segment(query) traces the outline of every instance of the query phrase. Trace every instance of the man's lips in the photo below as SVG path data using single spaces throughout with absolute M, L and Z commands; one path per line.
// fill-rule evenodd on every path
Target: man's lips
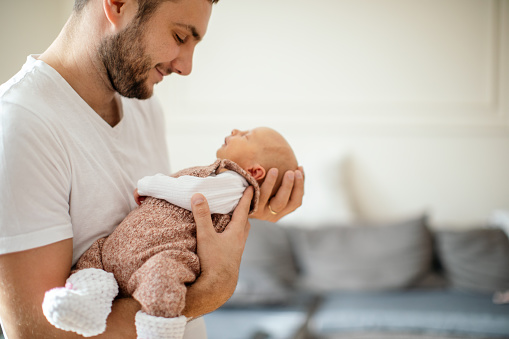
M 164 76 L 160 70 L 156 68 L 156 70 L 158 74 L 158 78 L 157 82 L 159 82 L 163 80 Z
M 162 78 L 172 73 L 167 71 L 166 71 L 160 68 L 157 67 L 155 68 L 158 73 L 159 73 L 161 77 L 161 81 L 162 79 Z

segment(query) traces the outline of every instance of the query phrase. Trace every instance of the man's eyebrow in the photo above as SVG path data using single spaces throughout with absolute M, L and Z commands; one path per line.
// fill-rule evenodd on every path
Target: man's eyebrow
M 176 25 L 185 29 L 189 31 L 195 39 L 197 41 L 201 41 L 202 37 L 201 36 L 197 31 L 196 27 L 192 25 L 184 24 L 180 23 L 176 23 Z

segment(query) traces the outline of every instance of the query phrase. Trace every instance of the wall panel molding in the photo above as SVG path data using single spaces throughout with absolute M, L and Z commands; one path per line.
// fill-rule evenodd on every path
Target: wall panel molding
M 406 48 L 411 33 L 399 32 L 404 28 L 403 24 L 412 25 L 410 20 L 394 24 L 393 30 L 401 41 L 391 42 L 393 51 L 388 51 L 386 59 L 380 58 L 380 67 L 390 66 L 391 57 L 406 52 L 421 62 L 434 58 L 434 64 L 426 65 L 426 71 L 415 70 L 415 77 L 392 79 L 389 71 L 382 69 L 374 80 L 378 84 L 367 88 L 364 96 L 361 85 L 349 95 L 335 95 L 334 86 L 345 86 L 338 78 L 342 73 L 331 64 L 323 69 L 331 71 L 330 83 L 310 83 L 299 85 L 278 78 L 278 74 L 269 74 L 267 84 L 253 84 L 247 76 L 227 74 L 234 85 L 216 93 L 210 74 L 177 81 L 186 90 L 178 95 L 178 100 L 172 100 L 173 112 L 171 119 L 181 127 L 198 120 L 213 124 L 218 113 L 234 123 L 246 125 L 269 120 L 277 125 L 287 123 L 319 128 L 324 127 L 332 130 L 342 128 L 347 132 L 377 130 L 381 133 L 429 133 L 491 135 L 509 135 L 509 0 L 469 1 L 428 1 L 423 15 L 444 14 L 433 23 L 438 32 L 424 32 L 428 26 L 425 18 L 415 23 L 415 27 L 408 27 L 409 31 L 420 32 L 419 40 Z M 420 8 L 421 2 L 403 2 L 395 0 L 381 2 L 401 9 L 400 16 L 410 15 Z M 345 47 L 341 47 L 342 42 L 338 37 L 336 50 L 329 46 L 321 54 L 334 54 L 328 60 L 341 59 Z M 353 10 L 363 11 L 348 1 L 329 2 L 322 0 L 318 3 L 329 3 L 337 11 L 348 10 L 347 6 L 354 6 Z M 360 40 L 377 38 L 376 29 L 357 33 Z M 355 29 L 354 24 L 337 22 L 334 27 L 338 30 Z M 369 46 L 376 41 L 367 41 L 365 49 L 358 49 L 356 57 L 371 51 Z M 217 65 L 217 59 L 214 65 L 202 65 L 200 72 L 207 71 L 208 67 L 222 67 L 227 69 L 228 65 Z M 277 96 L 273 87 L 272 82 L 281 82 L 281 95 Z M 434 89 L 432 81 L 436 77 L 438 84 L 447 83 L 438 89 Z M 412 52 L 422 42 L 423 54 Z M 366 17 L 377 19 L 376 15 L 366 10 Z M 253 60 L 249 60 L 238 69 L 248 68 Z M 200 92 L 200 85 L 205 86 L 211 94 Z M 201 56 L 200 62 L 204 64 L 209 56 Z M 368 83 L 370 74 L 360 74 Z M 355 36 L 352 32 L 351 42 L 346 42 L 355 45 Z M 377 4 L 369 1 L 361 1 L 356 3 Z M 384 81 L 390 89 L 384 92 Z M 304 81 L 316 78 L 303 76 Z M 287 57 L 298 58 L 293 54 L 289 53 Z M 468 11 L 464 9 L 466 3 L 470 6 Z M 445 69 L 447 75 L 440 81 Z M 245 39 L 250 40 L 248 29 Z M 351 79 L 355 78 L 355 73 L 350 73 Z M 212 25 L 211 30 L 221 29 Z M 453 17 L 454 12 L 463 15 Z M 409 81 L 408 90 L 404 82 Z M 457 46 L 450 46 L 457 40 Z M 242 62 L 242 54 L 237 62 Z M 396 67 L 392 74 L 398 73 Z M 425 47 L 430 53 L 428 58 Z M 245 87 L 245 91 L 238 90 Z

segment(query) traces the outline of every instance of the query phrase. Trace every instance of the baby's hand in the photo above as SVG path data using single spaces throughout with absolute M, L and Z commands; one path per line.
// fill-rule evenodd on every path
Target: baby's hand
M 136 188 L 134 192 L 134 197 L 135 201 L 138 205 L 142 205 L 141 204 L 146 198 L 146 196 L 140 196 L 138 193 L 138 189 Z

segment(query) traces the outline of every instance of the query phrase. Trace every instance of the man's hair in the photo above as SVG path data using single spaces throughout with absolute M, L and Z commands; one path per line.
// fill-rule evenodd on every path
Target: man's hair
M 139 6 L 137 15 L 137 19 L 141 22 L 139 23 L 146 21 L 154 12 L 161 3 L 168 1 L 182 1 L 180 0 L 137 0 Z M 79 13 L 86 5 L 90 0 L 75 0 L 74 6 L 73 8 L 74 12 Z M 214 4 L 220 0 L 207 0 Z

